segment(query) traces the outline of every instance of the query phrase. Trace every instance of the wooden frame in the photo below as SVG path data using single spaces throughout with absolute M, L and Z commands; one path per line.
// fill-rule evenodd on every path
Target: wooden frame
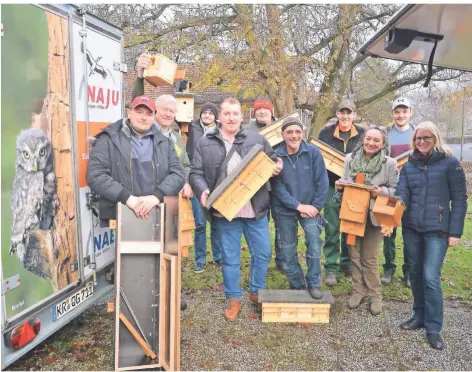
M 310 144 L 317 146 L 320 150 L 322 154 L 325 164 L 326 168 L 333 173 L 341 177 L 343 176 L 344 166 L 345 154 L 335 149 L 321 140 L 314 138 L 310 139 Z

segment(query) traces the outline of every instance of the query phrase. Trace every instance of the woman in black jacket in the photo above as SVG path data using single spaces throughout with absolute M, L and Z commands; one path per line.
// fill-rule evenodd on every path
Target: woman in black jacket
M 411 287 L 414 298 L 412 318 L 399 325 L 402 330 L 426 329 L 428 340 L 432 348 L 441 349 L 445 346 L 440 333 L 443 322 L 443 299 L 440 279 L 441 269 L 447 249 L 457 245 L 463 232 L 464 221 L 467 208 L 467 192 L 464 172 L 458 160 L 452 156 L 451 150 L 446 147 L 437 127 L 431 122 L 423 122 L 416 127 L 411 144 L 413 152 L 402 169 L 396 193 L 404 201 L 406 209 L 402 219 L 402 228 L 405 247 L 410 262 Z

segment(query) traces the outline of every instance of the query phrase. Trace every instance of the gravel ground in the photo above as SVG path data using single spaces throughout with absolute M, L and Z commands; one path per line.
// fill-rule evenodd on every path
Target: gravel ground
M 472 312 L 470 306 L 457 301 L 446 301 L 444 335 L 446 346 L 444 351 L 435 351 L 428 346 L 424 330 L 406 332 L 399 329 L 398 324 L 409 317 L 412 305 L 411 300 L 385 302 L 383 313 L 377 317 L 370 315 L 367 302 L 363 303 L 359 309 L 351 311 L 345 305 L 347 296 L 337 296 L 331 309 L 330 324 L 316 324 L 306 327 L 296 323 L 264 323 L 260 321 L 258 309 L 245 298 L 242 302 L 242 312 L 236 322 L 226 322 L 223 317 L 225 302 L 220 284 L 211 289 L 185 293 L 188 307 L 181 315 L 181 370 L 440 370 L 472 370 Z M 113 296 L 111 291 L 99 305 L 91 308 L 33 351 L 12 366 L 9 370 L 113 370 L 113 315 L 105 312 L 105 303 Z

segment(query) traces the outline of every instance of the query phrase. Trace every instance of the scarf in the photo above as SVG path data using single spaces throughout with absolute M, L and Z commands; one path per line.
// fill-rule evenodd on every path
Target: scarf
M 365 173 L 365 185 L 372 185 L 371 180 L 375 174 L 377 174 L 381 170 L 386 156 L 386 152 L 385 148 L 379 151 L 374 157 L 369 160 L 365 157 L 365 151 L 361 148 L 353 154 L 353 158 L 349 166 L 349 177 L 355 180 L 356 174 L 359 173 Z

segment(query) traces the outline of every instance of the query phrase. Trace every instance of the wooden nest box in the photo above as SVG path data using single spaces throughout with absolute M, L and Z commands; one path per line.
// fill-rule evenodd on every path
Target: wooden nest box
M 340 216 L 341 222 L 340 227 L 340 231 L 348 234 L 347 237 L 347 245 L 355 245 L 356 236 L 363 237 L 365 232 L 365 227 L 369 210 L 370 200 L 370 191 L 375 189 L 371 186 L 365 185 L 364 182 L 365 174 L 359 173 L 356 177 L 356 183 L 340 182 L 344 187 L 344 191 L 341 205 Z
M 344 164 L 345 154 L 335 149 L 321 140 L 315 138 L 311 138 L 310 143 L 318 147 L 322 154 L 325 164 L 326 168 L 333 173 L 341 177 L 343 176 L 344 168 Z
M 263 135 L 267 140 L 272 147 L 276 146 L 283 141 L 282 132 L 282 123 L 286 118 L 291 117 L 299 118 L 298 111 L 293 113 L 285 116 L 273 123 L 260 130 L 259 133 Z
M 177 70 L 177 64 L 165 56 L 161 54 L 156 55 L 151 57 L 151 65 L 144 69 L 143 76 L 148 82 L 154 86 L 172 86 L 174 82 L 175 77 Z
M 193 120 L 194 114 L 194 106 L 195 94 L 191 93 L 175 93 L 175 97 L 177 102 L 177 108 L 175 120 L 181 123 L 189 123 Z
M 223 181 L 209 196 L 207 200 L 207 208 L 213 208 L 220 212 L 225 218 L 231 221 L 244 206 L 255 194 L 268 181 L 277 165 L 262 151 L 262 145 L 256 144 L 242 160 L 237 169 L 227 176 Z
M 400 225 L 402 216 L 405 208 L 401 200 L 397 198 L 393 197 L 385 196 L 382 195 L 377 197 L 373 208 L 372 212 L 378 224 L 382 225 L 382 231 L 385 232 L 389 231 L 391 227 L 397 227 Z

